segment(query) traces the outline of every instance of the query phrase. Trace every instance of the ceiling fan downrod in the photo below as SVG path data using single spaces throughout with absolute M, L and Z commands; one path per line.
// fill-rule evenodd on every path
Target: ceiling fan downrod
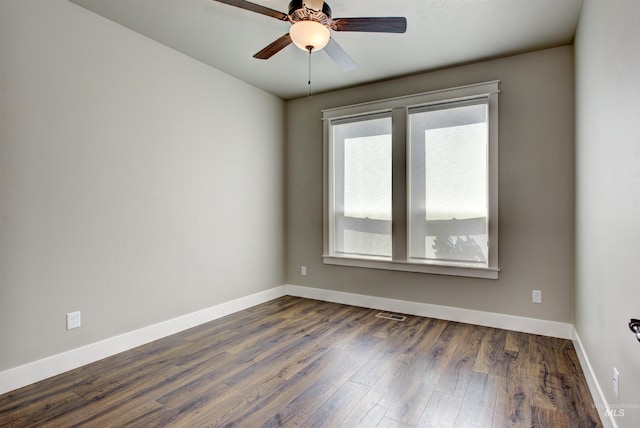
M 308 87 L 309 91 L 308 96 L 312 98 L 311 79 L 311 55 L 314 48 L 314 47 L 310 45 L 306 46 L 306 47 L 309 53 L 308 60 Z

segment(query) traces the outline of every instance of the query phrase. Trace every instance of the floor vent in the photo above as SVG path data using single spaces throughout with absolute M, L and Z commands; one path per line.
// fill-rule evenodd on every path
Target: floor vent
M 405 321 L 407 317 L 405 316 L 398 315 L 394 314 L 386 313 L 381 312 L 381 313 L 376 314 L 375 317 L 393 320 L 400 321 Z

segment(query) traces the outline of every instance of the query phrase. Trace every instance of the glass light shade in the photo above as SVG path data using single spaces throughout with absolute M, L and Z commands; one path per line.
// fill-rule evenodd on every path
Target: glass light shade
M 290 30 L 290 36 L 294 44 L 304 51 L 309 51 L 308 46 L 312 46 L 312 51 L 321 50 L 326 46 L 330 38 L 330 33 L 328 28 L 324 25 L 316 21 L 304 20 L 293 24 Z

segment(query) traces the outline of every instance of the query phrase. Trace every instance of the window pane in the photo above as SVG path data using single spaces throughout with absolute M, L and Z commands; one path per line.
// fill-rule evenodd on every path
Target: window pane
M 451 106 L 445 108 L 419 112 L 410 114 L 411 151 L 410 238 L 410 257 L 416 259 L 428 259 L 445 261 L 486 264 L 488 256 L 487 220 L 488 216 L 488 189 L 487 150 L 488 140 L 486 103 L 482 104 Z
M 377 136 L 345 139 L 344 144 L 345 148 L 344 189 L 345 193 L 344 202 L 344 214 L 348 217 L 368 218 L 380 220 L 391 220 L 391 142 L 390 135 L 381 135 Z
M 335 226 L 334 248 L 336 252 L 391 257 L 391 117 L 382 117 L 334 125 L 335 183 L 335 209 L 334 216 Z

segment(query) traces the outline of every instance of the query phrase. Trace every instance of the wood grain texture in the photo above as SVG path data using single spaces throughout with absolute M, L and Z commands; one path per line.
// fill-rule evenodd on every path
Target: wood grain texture
M 152 427 L 406 427 L 602 427 L 571 341 L 414 316 L 402 322 L 374 317 L 379 311 L 287 296 L 228 316 L 0 396 L 0 427 Z

